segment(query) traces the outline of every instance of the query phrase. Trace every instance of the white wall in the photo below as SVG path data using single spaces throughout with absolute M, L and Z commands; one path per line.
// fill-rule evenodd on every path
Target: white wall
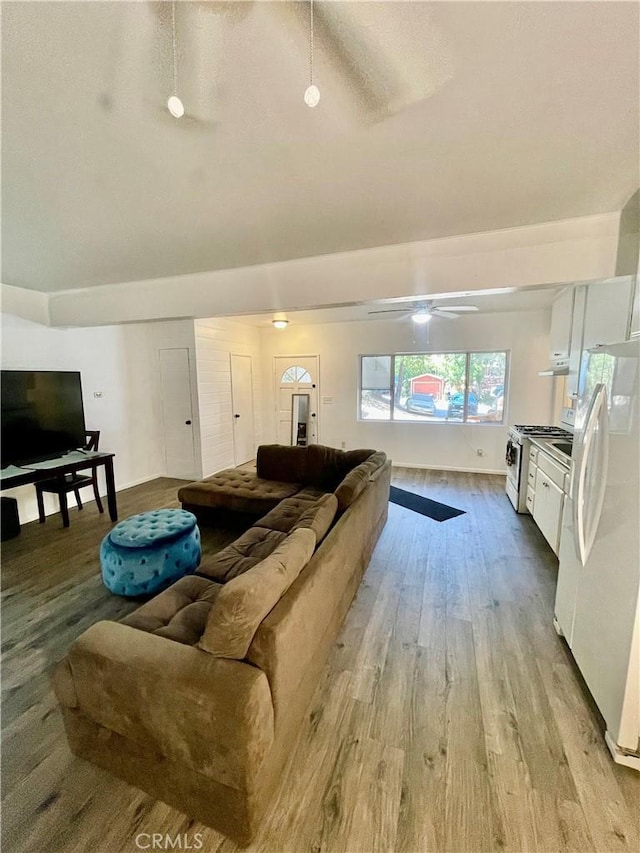
M 54 329 L 4 313 L 2 319 L 2 369 L 75 370 L 81 371 L 86 425 L 88 429 L 101 430 L 100 448 L 115 453 L 114 469 L 117 489 L 121 489 L 160 475 L 164 469 L 159 411 L 158 379 L 152 326 L 143 324 L 80 329 Z M 5 491 L 2 495 L 18 497 L 21 523 L 38 518 L 34 486 Z M 47 513 L 58 511 L 57 497 L 45 495 Z M 93 392 L 103 392 L 101 397 L 95 397 Z M 106 493 L 103 482 L 101 492 Z M 70 495 L 70 505 L 75 499 Z
M 262 403 L 261 384 L 261 360 L 260 334 L 257 328 L 220 318 L 195 321 L 195 329 L 200 435 L 203 476 L 234 465 L 232 394 L 230 354 L 247 355 L 252 357 L 253 379 L 254 426 L 256 445 L 260 444 Z
M 488 314 L 451 320 L 433 320 L 428 330 L 415 328 L 411 322 L 393 320 L 297 326 L 292 322 L 286 330 L 261 329 L 262 340 L 264 403 L 264 441 L 276 441 L 275 401 L 272 370 L 274 355 L 316 354 L 320 355 L 320 397 L 333 397 L 333 403 L 319 406 L 319 443 L 340 448 L 343 441 L 347 448 L 368 447 L 384 450 L 396 464 L 438 468 L 503 472 L 507 429 L 513 423 L 549 423 L 552 419 L 553 380 L 536 375 L 548 362 L 550 310 Z M 504 425 L 449 424 L 404 422 L 373 423 L 357 421 L 358 377 L 358 356 L 365 354 L 453 350 L 510 350 L 510 378 Z M 484 457 L 477 456 L 477 448 L 484 450 Z
M 51 293 L 47 301 L 52 324 L 72 326 L 157 320 L 165 318 L 227 316 L 288 309 L 307 308 L 393 297 L 412 297 L 499 287 L 522 287 L 609 278 L 615 274 L 620 216 L 618 212 L 495 231 L 358 250 L 281 262 Z

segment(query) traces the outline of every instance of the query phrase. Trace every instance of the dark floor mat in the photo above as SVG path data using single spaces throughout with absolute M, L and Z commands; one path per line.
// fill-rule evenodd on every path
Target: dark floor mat
M 431 518 L 440 522 L 450 519 L 465 513 L 466 512 L 393 486 L 391 486 L 389 500 L 396 504 Z

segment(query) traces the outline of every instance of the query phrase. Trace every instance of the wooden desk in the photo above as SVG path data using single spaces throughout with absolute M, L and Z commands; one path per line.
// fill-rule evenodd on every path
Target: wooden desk
M 113 461 L 114 453 L 99 452 L 88 455 L 84 458 L 75 458 L 71 461 L 61 456 L 59 465 L 40 469 L 33 469 L 21 468 L 19 473 L 13 473 L 8 476 L 0 476 L 0 490 L 2 490 L 35 483 L 39 481 L 57 478 L 64 481 L 65 475 L 71 474 L 84 470 L 104 467 L 107 490 L 107 503 L 110 517 L 113 522 L 118 520 Z M 60 507 L 64 527 L 69 527 L 69 519 L 67 499 L 66 493 L 62 492 L 60 496 Z

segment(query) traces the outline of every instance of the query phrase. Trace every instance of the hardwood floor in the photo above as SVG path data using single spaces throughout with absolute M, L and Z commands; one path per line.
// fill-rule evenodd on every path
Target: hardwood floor
M 324 672 L 270 814 L 250 851 L 364 853 L 371 851 L 474 853 L 481 851 L 638 851 L 640 775 L 611 761 L 599 725 L 563 645 L 551 627 L 557 562 L 530 518 L 515 514 L 504 494 L 504 478 L 395 468 L 393 483 L 467 511 L 442 524 L 391 504 L 389 520 Z M 58 516 L 25 526 L 20 537 L 3 544 L 2 581 L 3 851 L 110 853 L 141 850 L 153 832 L 179 839 L 181 848 L 229 853 L 237 848 L 230 841 L 69 753 L 48 673 L 75 637 L 98 619 L 119 619 L 138 605 L 110 594 L 101 584 L 96 550 L 111 523 L 89 503 L 82 513 L 71 512 L 71 528 L 63 530 Z M 119 493 L 120 517 L 151 508 L 176 505 L 177 481 L 162 479 Z M 229 537 L 204 533 L 205 547 L 220 547 Z

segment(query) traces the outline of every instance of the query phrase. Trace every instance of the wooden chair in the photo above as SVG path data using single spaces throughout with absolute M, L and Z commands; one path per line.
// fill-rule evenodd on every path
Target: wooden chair
M 44 523 L 46 519 L 43 496 L 44 492 L 57 494 L 60 502 L 60 510 L 63 517 L 63 525 L 68 528 L 69 522 L 66 501 L 66 493 L 74 492 L 79 511 L 83 509 L 83 505 L 80 495 L 79 490 L 89 485 L 93 486 L 94 496 L 99 512 L 103 514 L 104 510 L 98 489 L 97 474 L 97 469 L 92 467 L 89 474 L 74 473 L 65 475 L 64 478 L 54 478 L 35 483 L 37 498 L 39 518 L 39 523 Z M 100 431 L 85 431 L 87 441 L 83 448 L 88 451 L 98 451 Z

